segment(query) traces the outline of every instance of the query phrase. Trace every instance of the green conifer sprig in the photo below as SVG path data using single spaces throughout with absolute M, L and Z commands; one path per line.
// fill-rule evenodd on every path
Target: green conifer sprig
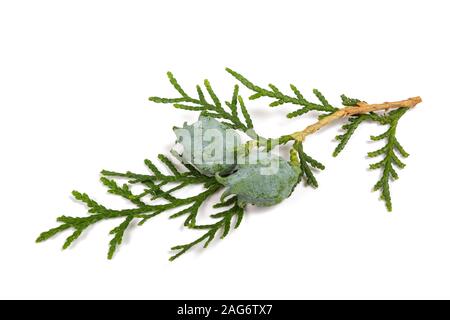
M 383 156 L 382 160 L 378 162 L 370 164 L 369 168 L 372 170 L 381 169 L 381 177 L 374 186 L 373 191 L 380 190 L 381 194 L 381 198 L 385 203 L 388 211 L 392 211 L 392 202 L 390 190 L 390 181 L 398 179 L 398 174 L 394 168 L 394 166 L 400 169 L 404 169 L 405 165 L 399 158 L 397 154 L 405 158 L 409 156 L 397 139 L 396 132 L 399 119 L 406 113 L 407 109 L 398 109 L 390 112 L 387 116 L 387 120 L 389 128 L 382 134 L 375 136 L 371 136 L 371 141 L 376 141 L 385 140 L 387 145 L 377 150 L 368 153 L 368 158 L 374 158 L 379 156 Z
M 214 177 L 208 177 L 201 174 L 192 166 L 182 164 L 187 170 L 181 171 L 177 168 L 176 164 L 163 155 L 158 155 L 159 160 L 167 167 L 170 174 L 164 174 L 151 160 L 145 160 L 145 164 L 151 172 L 151 175 L 128 172 L 122 173 L 103 170 L 101 181 L 111 194 L 117 195 L 129 201 L 135 207 L 120 210 L 108 208 L 94 200 L 84 193 L 73 191 L 74 198 L 87 206 L 89 215 L 84 217 L 61 216 L 56 219 L 60 225 L 40 234 L 36 241 L 43 242 L 66 230 L 72 229 L 73 233 L 67 237 L 63 245 L 63 249 L 70 247 L 74 242 L 88 228 L 104 220 L 121 219 L 121 223 L 110 231 L 112 238 L 109 243 L 108 259 L 111 259 L 122 242 L 125 233 L 134 220 L 138 220 L 140 226 L 153 217 L 169 211 L 177 211 L 170 214 L 169 218 L 185 217 L 184 226 L 195 229 L 205 229 L 207 226 L 198 226 L 196 220 L 200 209 L 205 203 L 209 197 L 221 189 L 222 185 L 217 182 Z M 242 220 L 241 211 L 231 210 L 227 213 L 217 213 L 210 216 L 214 218 L 221 217 L 224 218 L 209 228 L 208 239 L 212 237 L 208 242 L 212 240 L 217 231 L 222 228 L 228 233 L 231 216 L 238 215 Z M 176 191 L 197 184 L 203 185 L 204 191 L 195 196 L 180 198 L 172 195 Z M 144 185 L 144 191 L 139 194 L 134 194 L 131 190 L 131 185 Z M 196 244 L 183 246 L 177 257 L 186 252 Z M 148 204 L 158 198 L 165 199 L 165 204 Z M 125 183 L 120 185 L 115 179 L 125 179 L 129 180 Z M 168 188 L 169 185 L 175 185 L 174 187 Z M 230 201 L 225 204 L 232 205 Z
M 266 139 L 255 132 L 253 120 L 240 93 L 239 85 L 234 85 L 230 101 L 221 101 L 213 89 L 209 81 L 205 80 L 202 86 L 196 85 L 196 97 L 189 95 L 178 82 L 171 72 L 167 73 L 169 81 L 180 96 L 173 98 L 150 97 L 149 100 L 158 103 L 171 104 L 178 109 L 199 112 L 203 115 L 217 119 L 229 127 L 246 133 L 251 140 L 243 144 L 244 152 L 256 147 L 262 147 L 268 152 L 278 145 L 291 144 L 290 155 L 291 165 L 300 169 L 299 182 L 303 179 L 305 184 L 317 188 L 318 184 L 315 174 L 318 170 L 324 170 L 325 166 L 304 151 L 304 138 L 333 121 L 343 118 L 349 118 L 342 127 L 343 133 L 337 136 L 338 143 L 332 155 L 336 156 L 341 153 L 362 123 L 370 121 L 389 127 L 384 133 L 370 137 L 374 141 L 386 141 L 385 145 L 377 150 L 368 153 L 368 158 L 383 157 L 381 161 L 370 164 L 370 170 L 380 169 L 381 177 L 374 186 L 374 190 L 379 190 L 388 210 L 393 210 L 389 183 L 399 177 L 394 167 L 402 169 L 405 165 L 399 158 L 409 156 L 395 136 L 399 120 L 410 108 L 421 102 L 420 97 L 389 103 L 370 105 L 357 99 L 341 96 L 343 108 L 333 107 L 318 89 L 312 90 L 318 102 L 308 101 L 294 85 L 290 85 L 291 93 L 285 94 L 277 86 L 270 84 L 265 88 L 256 85 L 240 74 L 228 68 L 228 72 L 244 86 L 252 91 L 251 100 L 265 97 L 273 100 L 268 106 L 273 107 L 289 104 L 302 106 L 295 111 L 288 113 L 287 118 L 297 118 L 309 112 L 317 112 L 319 120 L 303 130 L 276 138 Z M 164 155 L 159 155 L 157 159 L 166 167 L 163 171 L 150 160 L 143 161 L 151 174 L 128 172 L 102 171 L 101 183 L 107 188 L 109 193 L 126 199 L 133 207 L 124 209 L 111 209 L 99 203 L 84 193 L 73 191 L 73 197 L 87 206 L 88 215 L 80 217 L 64 216 L 57 217 L 58 226 L 40 234 L 36 241 L 41 242 L 67 230 L 73 230 L 63 243 L 63 249 L 68 248 L 91 226 L 105 220 L 119 219 L 120 223 L 110 231 L 111 236 L 107 257 L 111 259 L 123 241 L 124 235 L 136 219 L 140 226 L 150 219 L 163 213 L 168 213 L 170 219 L 184 217 L 184 227 L 205 232 L 192 242 L 172 247 L 174 253 L 169 259 L 173 261 L 193 248 L 202 245 L 206 247 L 220 234 L 221 239 L 226 237 L 232 228 L 238 228 L 243 218 L 246 209 L 241 207 L 237 195 L 212 206 L 216 210 L 222 208 L 219 212 L 210 215 L 216 222 L 209 224 L 197 224 L 197 218 L 200 210 L 211 196 L 224 187 L 215 178 L 203 175 L 190 164 L 183 163 L 180 155 L 174 154 L 180 163 L 175 163 Z M 183 198 L 178 197 L 176 192 L 194 185 L 203 185 L 203 191 L 196 195 Z M 132 191 L 136 184 L 144 190 L 136 194 Z M 156 204 L 151 202 L 158 199 L 163 203 Z M 379 112 L 387 109 L 395 110 L 388 112 Z
M 366 114 L 362 114 L 350 117 L 346 123 L 340 129 L 345 132 L 336 136 L 335 139 L 339 142 L 333 152 L 333 156 L 336 157 L 342 152 L 357 129 L 363 122 L 369 122 L 369 121 L 378 123 L 382 125 L 388 124 L 390 120 L 388 116 L 371 113 Z
M 336 157 L 345 147 L 354 133 L 361 123 L 368 119 L 368 115 L 362 114 L 363 115 L 358 115 L 350 117 L 347 123 L 343 125 L 341 129 L 346 133 L 338 135 L 334 138 L 339 142 L 334 151 L 333 152 L 333 156 Z M 341 97 L 343 106 L 355 106 L 361 101 L 358 99 L 350 98 L 343 94 Z
M 293 154 L 294 155 L 299 158 L 295 160 L 295 161 L 301 169 L 300 178 L 305 180 L 305 184 L 317 188 L 318 184 L 317 180 L 314 174 L 314 170 L 324 170 L 325 166 L 321 163 L 310 156 L 304 152 L 303 148 L 303 144 L 300 142 L 295 142 L 292 149 L 295 153 L 291 152 L 291 162 Z
M 392 111 L 386 114 L 382 114 L 370 113 L 353 116 L 348 119 L 347 123 L 342 126 L 343 134 L 335 137 L 339 142 L 332 155 L 337 156 L 345 147 L 352 136 L 361 123 L 368 121 L 376 122 L 382 125 L 388 125 L 390 129 L 379 135 L 369 137 L 373 141 L 386 140 L 386 145 L 379 149 L 368 153 L 368 158 L 374 158 L 380 156 L 385 156 L 382 160 L 378 162 L 370 164 L 369 169 L 373 170 L 380 169 L 382 173 L 380 178 L 374 186 L 374 191 L 380 190 L 381 194 L 380 199 L 384 201 L 388 211 L 392 211 L 392 200 L 390 190 L 390 181 L 398 179 L 398 175 L 393 165 L 402 170 L 406 166 L 399 158 L 396 153 L 405 158 L 409 155 L 400 144 L 396 136 L 396 131 L 398 122 L 403 115 L 409 110 L 405 108 L 401 108 Z M 361 100 L 349 98 L 344 95 L 342 97 L 343 105 L 350 106 L 356 105 Z
M 256 85 L 239 73 L 229 68 L 225 70 L 246 87 L 255 93 L 249 97 L 249 100 L 255 100 L 263 97 L 267 97 L 275 100 L 268 105 L 274 107 L 280 106 L 284 104 L 293 104 L 302 106 L 302 108 L 288 114 L 287 117 L 292 118 L 300 116 L 312 111 L 316 111 L 328 113 L 338 110 L 330 104 L 319 90 L 315 89 L 313 91 L 314 95 L 316 96 L 320 103 L 309 102 L 301 93 L 294 84 L 290 85 L 293 95 L 284 94 L 274 84 L 268 84 L 269 90 Z
M 387 143 L 385 147 L 374 152 L 370 152 L 367 156 L 372 157 L 384 155 L 384 159 L 371 165 L 369 169 L 382 169 L 382 175 L 380 179 L 373 188 L 381 191 L 381 199 L 384 200 L 388 211 L 392 211 L 392 203 L 389 185 L 389 181 L 397 179 L 398 175 L 393 166 L 395 166 L 401 169 L 405 166 L 397 156 L 396 152 L 405 157 L 409 156 L 400 144 L 395 136 L 397 124 L 402 115 L 409 110 L 406 108 L 399 108 L 386 114 L 371 112 L 354 115 L 348 118 L 347 122 L 342 127 L 344 133 L 336 136 L 338 143 L 333 152 L 333 156 L 338 156 L 346 146 L 358 127 L 364 122 L 370 121 L 375 122 L 381 125 L 390 125 L 388 131 L 381 135 L 375 137 L 371 137 L 372 140 L 379 140 L 386 139 Z M 226 71 L 242 84 L 254 93 L 248 99 L 253 100 L 263 97 L 267 97 L 275 100 L 268 106 L 275 107 L 288 103 L 302 106 L 302 108 L 287 114 L 287 118 L 293 118 L 301 116 L 312 111 L 319 112 L 319 119 L 323 119 L 340 109 L 332 106 L 319 90 L 315 89 L 312 91 L 320 103 L 316 103 L 306 100 L 295 85 L 290 85 L 294 95 L 288 95 L 283 93 L 273 84 L 268 85 L 269 89 L 264 88 L 255 84 L 239 73 L 226 67 Z M 307 184 L 317 188 L 318 184 L 311 168 L 323 170 L 324 166 L 303 152 L 303 144 L 300 142 L 294 142 L 293 149 L 299 158 L 299 164 L 302 171 L 301 176 L 305 178 Z M 345 95 L 341 95 L 342 105 L 346 107 L 351 107 L 358 106 L 362 101 Z M 292 140 L 292 137 L 286 136 L 282 136 L 280 144 L 284 144 Z
M 196 225 L 191 228 L 201 230 L 207 230 L 204 234 L 195 240 L 189 243 L 172 247 L 171 250 L 178 252 L 169 258 L 171 262 L 197 245 L 203 243 L 203 248 L 207 248 L 211 241 L 214 240 L 220 230 L 222 230 L 221 239 L 225 238 L 230 231 L 233 219 L 235 218 L 234 229 L 238 228 L 244 216 L 244 208 L 240 207 L 236 197 L 233 197 L 225 202 L 216 204 L 214 207 L 219 208 L 231 206 L 231 208 L 221 212 L 211 215 L 211 218 L 220 219 L 218 222 L 212 224 L 202 225 Z
M 348 121 L 341 128 L 345 133 L 336 136 L 336 140 L 340 141 L 333 152 L 334 157 L 338 156 L 345 147 L 361 123 L 367 121 L 371 121 L 376 122 L 383 125 L 389 122 L 389 119 L 384 115 L 378 114 L 373 112 L 365 114 L 361 114 L 349 117 Z M 355 106 L 361 101 L 358 99 L 350 98 L 345 95 L 341 95 L 342 103 L 346 107 Z
M 235 85 L 231 99 L 223 104 L 216 94 L 208 79 L 204 80 L 204 86 L 209 96 L 209 102 L 201 86 L 197 85 L 197 97 L 190 97 L 182 88 L 171 72 L 168 72 L 167 75 L 171 84 L 180 93 L 181 97 L 177 98 L 170 98 L 150 97 L 149 100 L 158 103 L 171 104 L 176 108 L 191 111 L 198 111 L 206 116 L 221 120 L 225 124 L 234 129 L 240 130 L 244 132 L 253 128 L 253 124 L 247 109 L 242 99 L 239 95 L 239 89 L 238 85 Z M 240 120 L 239 109 L 245 121 Z

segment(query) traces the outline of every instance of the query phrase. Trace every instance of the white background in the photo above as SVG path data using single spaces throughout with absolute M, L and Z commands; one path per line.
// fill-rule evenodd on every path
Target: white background
M 2 181 L 0 185 L 0 298 L 312 298 L 450 298 L 450 239 L 448 121 L 450 116 L 448 94 L 450 67 L 448 1 L 134 1 L 2 1 L 0 3 L 0 136 Z M 374 125 L 364 125 L 338 159 L 331 156 L 340 124 L 333 125 L 307 140 L 305 148 L 328 167 L 318 175 L 319 189 L 299 187 L 291 198 L 272 209 L 250 209 L 240 228 L 206 250 L 195 250 L 173 263 L 168 262 L 170 246 L 192 240 L 198 235 L 181 227 L 182 221 L 159 216 L 142 227 L 133 227 L 113 261 L 106 260 L 108 232 L 118 221 L 109 221 L 93 227 L 69 250 L 62 252 L 63 235 L 40 245 L 33 243 L 38 233 L 56 225 L 55 218 L 61 214 L 83 215 L 86 210 L 69 196 L 73 188 L 91 194 L 95 199 L 118 208 L 128 204 L 107 193 L 98 180 L 101 169 L 146 171 L 142 161 L 168 151 L 173 141 L 172 126 L 196 119 L 194 114 L 146 101 L 150 95 L 170 96 L 175 94 L 164 73 L 171 69 L 188 91 L 208 76 L 220 96 L 229 99 L 234 81 L 224 70 L 228 65 L 263 86 L 271 81 L 287 92 L 289 83 L 295 83 L 310 99 L 312 88 L 318 88 L 336 105 L 342 92 L 372 102 L 396 101 L 420 94 L 425 101 L 402 119 L 398 128 L 400 140 L 411 155 L 392 188 L 394 211 L 388 214 L 376 193 L 369 192 L 379 173 L 367 171 L 366 153 L 379 145 L 368 142 L 368 136 L 384 130 Z M 289 120 L 284 115 L 296 107 L 268 108 L 266 99 L 248 104 L 260 132 L 268 137 L 285 134 L 311 123 L 312 118 Z

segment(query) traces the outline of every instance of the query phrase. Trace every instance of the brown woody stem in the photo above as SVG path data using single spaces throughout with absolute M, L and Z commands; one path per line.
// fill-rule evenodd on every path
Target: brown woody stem
M 396 108 L 411 108 L 423 101 L 420 97 L 414 97 L 406 100 L 399 101 L 393 102 L 387 102 L 379 104 L 368 104 L 364 102 L 360 102 L 355 106 L 351 106 L 342 108 L 336 111 L 330 115 L 323 118 L 317 122 L 305 128 L 304 130 L 296 132 L 290 135 L 293 139 L 300 142 L 304 141 L 307 136 L 317 131 L 323 127 L 338 119 L 349 116 L 383 110 L 386 110 Z

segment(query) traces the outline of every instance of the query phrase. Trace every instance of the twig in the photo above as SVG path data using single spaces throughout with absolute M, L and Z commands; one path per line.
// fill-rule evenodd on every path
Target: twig
M 338 119 L 349 116 L 383 110 L 386 110 L 396 108 L 411 108 L 423 101 L 420 97 L 414 97 L 405 100 L 394 102 L 387 102 L 380 104 L 368 104 L 364 102 L 360 102 L 355 106 L 344 107 L 321 119 L 317 122 L 305 128 L 304 130 L 296 132 L 290 135 L 293 139 L 299 142 L 304 141 L 307 136 L 317 131 L 323 127 Z

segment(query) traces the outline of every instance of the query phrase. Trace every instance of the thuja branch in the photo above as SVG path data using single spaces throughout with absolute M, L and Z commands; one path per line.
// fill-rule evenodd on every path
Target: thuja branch
M 249 100 L 264 98 L 272 100 L 268 105 L 275 108 L 286 104 L 296 106 L 297 110 L 288 113 L 287 118 L 296 118 L 313 111 L 320 119 L 303 130 L 276 138 L 262 138 L 255 130 L 253 121 L 238 86 L 234 86 L 228 100 L 220 100 L 207 79 L 202 86 L 197 86 L 194 95 L 183 89 L 171 72 L 167 73 L 169 81 L 177 92 L 177 96 L 172 98 L 150 97 L 150 102 L 171 104 L 178 109 L 202 113 L 197 124 L 217 130 L 223 137 L 232 130 L 234 139 L 239 131 L 246 133 L 251 140 L 232 150 L 234 161 L 223 166 L 225 162 L 197 163 L 184 151 L 192 151 L 183 145 L 183 154 L 173 154 L 181 163 L 175 163 L 163 155 L 157 156 L 167 169 L 165 174 L 150 160 L 144 161 L 151 174 L 127 172 L 102 171 L 101 181 L 110 193 L 128 200 L 133 207 L 120 210 L 112 209 L 95 201 L 86 194 L 74 191 L 73 196 L 88 207 L 88 215 L 80 217 L 62 216 L 57 219 L 59 225 L 40 234 L 36 241 L 42 242 L 62 232 L 72 230 L 62 248 L 67 248 L 91 226 L 108 219 L 117 219 L 121 222 L 109 232 L 112 237 L 109 243 L 108 258 L 112 258 L 121 243 L 126 232 L 136 219 L 140 226 L 153 217 L 170 211 L 170 218 L 184 217 L 184 227 L 204 232 L 192 242 L 172 247 L 174 253 L 170 260 L 174 260 L 198 245 L 206 246 L 219 235 L 223 238 L 234 228 L 239 226 L 245 213 L 245 204 L 267 206 L 279 203 L 291 195 L 295 188 L 302 179 L 308 186 L 319 187 L 314 174 L 317 170 L 322 170 L 326 167 L 304 151 L 304 140 L 309 135 L 339 119 L 348 118 L 342 129 L 345 133 L 335 136 L 339 142 L 333 153 L 335 157 L 343 150 L 359 126 L 367 121 L 373 121 L 388 128 L 383 133 L 369 137 L 372 141 L 385 142 L 384 146 L 367 154 L 369 158 L 383 157 L 377 162 L 371 163 L 369 168 L 381 172 L 380 177 L 373 189 L 379 190 L 388 210 L 393 210 L 389 182 L 398 178 L 397 170 L 405 166 L 401 159 L 409 156 L 396 136 L 399 121 L 407 111 L 422 101 L 420 96 L 400 101 L 371 104 L 342 95 L 342 109 L 331 105 L 319 90 L 314 89 L 314 101 L 307 100 L 295 85 L 290 84 L 290 92 L 285 93 L 273 84 L 262 86 L 256 85 L 237 72 L 227 68 L 228 73 L 253 93 Z M 204 207 L 208 199 L 224 188 L 221 201 L 212 208 L 223 208 L 220 212 L 209 214 L 214 222 L 210 224 L 197 224 L 197 218 L 200 208 Z M 291 144 L 290 161 L 271 153 L 274 146 Z M 197 195 L 180 198 L 174 192 L 199 184 L 204 188 Z M 269 177 L 258 173 L 258 169 L 265 168 L 273 159 L 279 163 L 278 170 Z M 244 156 L 257 155 L 263 156 L 255 163 L 238 163 L 236 157 L 241 149 Z M 135 194 L 132 190 L 135 185 L 142 187 L 140 193 Z M 161 204 L 150 204 L 155 199 L 161 200 Z M 180 164 L 185 169 L 178 169 Z M 126 183 L 118 184 L 125 179 Z M 226 200 L 231 195 L 235 196 Z
M 276 107 L 286 104 L 301 106 L 298 110 L 288 113 L 286 117 L 291 118 L 299 117 L 310 112 L 318 113 L 319 120 L 303 130 L 281 137 L 277 140 L 279 144 L 285 144 L 294 141 L 291 151 L 291 156 L 299 165 L 302 171 L 302 176 L 306 176 L 305 182 L 317 188 L 317 182 L 310 167 L 323 170 L 323 166 L 313 166 L 307 155 L 303 151 L 303 142 L 308 135 L 314 133 L 338 119 L 349 118 L 342 128 L 345 133 L 335 136 L 339 142 L 332 155 L 337 156 L 345 147 L 359 126 L 366 121 L 372 121 L 382 125 L 386 125 L 390 128 L 383 134 L 371 137 L 372 140 L 386 140 L 386 145 L 379 150 L 369 153 L 369 157 L 384 155 L 384 159 L 377 163 L 370 165 L 370 169 L 382 169 L 382 176 L 373 189 L 381 191 L 381 199 L 385 201 L 388 210 L 392 211 L 392 204 L 389 185 L 390 181 L 398 178 L 397 172 L 393 169 L 393 165 L 401 169 L 405 166 L 399 159 L 395 152 L 404 157 L 408 156 L 396 138 L 396 130 L 399 119 L 404 115 L 407 110 L 417 105 L 422 101 L 421 97 L 416 97 L 400 101 L 377 104 L 369 104 L 360 100 L 341 95 L 343 108 L 337 108 L 331 105 L 321 92 L 316 89 L 312 90 L 318 102 L 308 100 L 294 84 L 289 85 L 292 93 L 283 93 L 277 86 L 270 84 L 266 87 L 255 84 L 236 71 L 226 68 L 227 72 L 253 93 L 248 99 L 252 100 L 264 97 L 273 101 L 268 106 Z M 377 111 L 385 111 L 395 109 L 388 113 L 377 113 Z
M 203 83 L 207 93 L 207 96 L 200 85 L 196 86 L 197 91 L 196 93 L 197 97 L 194 97 L 188 94 L 181 86 L 171 72 L 167 72 L 167 76 L 169 81 L 175 89 L 182 96 L 175 98 L 150 97 L 149 100 L 156 103 L 171 104 L 177 109 L 200 112 L 204 115 L 213 118 L 219 119 L 230 128 L 240 130 L 245 132 L 253 128 L 253 124 L 249 114 L 242 98 L 239 94 L 239 87 L 235 85 L 230 101 L 225 101 L 224 103 L 218 98 L 210 83 L 206 78 Z M 243 116 L 244 120 L 241 119 Z
M 414 97 L 409 99 L 393 102 L 387 102 L 379 104 L 368 104 L 364 102 L 359 102 L 354 106 L 350 106 L 342 108 L 336 111 L 329 115 L 322 118 L 315 123 L 307 127 L 301 131 L 296 132 L 290 135 L 295 141 L 301 142 L 305 140 L 306 136 L 312 134 L 336 120 L 346 117 L 351 116 L 357 115 L 364 114 L 377 111 L 384 110 L 399 108 L 411 108 L 423 101 L 420 97 Z
M 183 164 L 187 170 L 182 171 L 178 170 L 175 164 L 164 155 L 158 155 L 159 159 L 172 174 L 164 174 L 150 159 L 144 162 L 152 174 L 139 174 L 131 172 L 121 173 L 103 170 L 101 181 L 107 188 L 109 193 L 120 196 L 131 202 L 136 207 L 123 210 L 111 209 L 95 201 L 86 194 L 75 191 L 72 193 L 75 199 L 85 204 L 88 208 L 89 215 L 81 217 L 61 216 L 56 219 L 60 225 L 40 234 L 36 241 L 43 242 L 68 229 L 72 229 L 73 233 L 69 235 L 63 245 L 63 249 L 67 249 L 89 227 L 103 221 L 113 219 L 122 219 L 121 223 L 110 231 L 112 238 L 109 243 L 108 258 L 111 259 L 122 241 L 124 234 L 135 219 L 139 219 L 139 225 L 143 225 L 146 221 L 160 214 L 175 210 L 170 214 L 169 218 L 185 217 L 184 226 L 190 228 L 196 227 L 196 219 L 200 209 L 204 205 L 208 198 L 224 187 L 213 178 L 202 175 L 194 168 L 188 164 Z M 179 198 L 174 195 L 175 191 L 197 184 L 203 186 L 205 190 L 196 195 L 184 198 Z M 139 194 L 133 194 L 130 186 L 137 184 L 143 186 L 145 190 Z M 146 201 L 149 197 L 150 201 L 159 198 L 163 199 L 166 203 L 149 205 Z M 120 185 L 114 179 L 128 179 L 128 183 Z M 191 248 L 185 248 L 178 256 Z M 176 185 L 170 188 L 166 186 L 170 184 Z

